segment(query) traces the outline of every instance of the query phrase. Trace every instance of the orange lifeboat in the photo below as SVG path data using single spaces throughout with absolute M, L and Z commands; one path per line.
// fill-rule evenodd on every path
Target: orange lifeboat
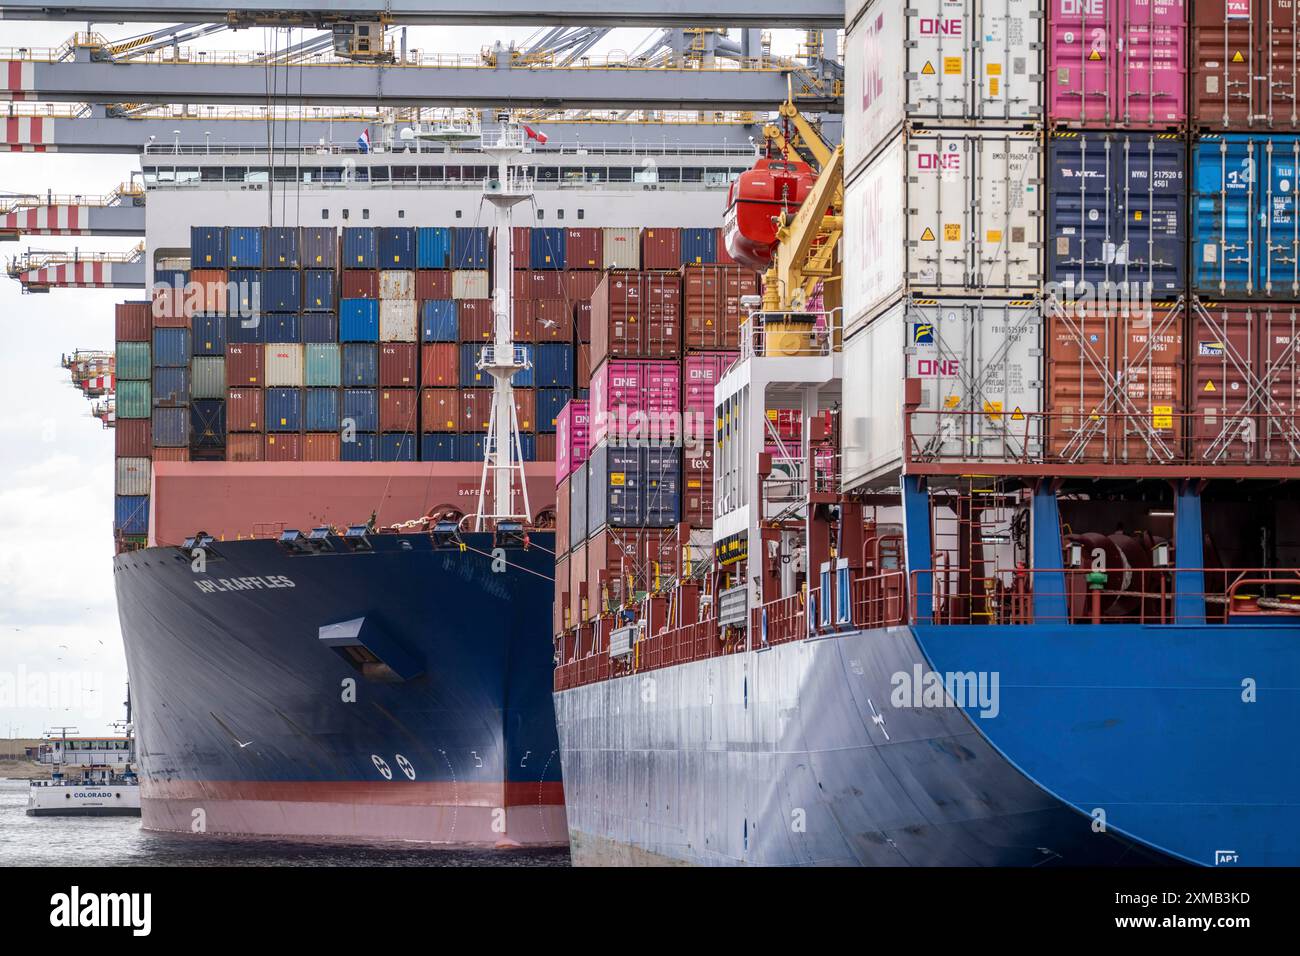
M 776 219 L 783 212 L 794 213 L 810 193 L 816 176 L 809 164 L 796 160 L 763 158 L 731 183 L 724 229 L 725 244 L 728 254 L 739 263 L 755 269 L 764 269 L 771 264 L 776 242 Z

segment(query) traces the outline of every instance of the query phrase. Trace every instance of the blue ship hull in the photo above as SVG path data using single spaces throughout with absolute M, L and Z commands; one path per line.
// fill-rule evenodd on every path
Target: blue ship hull
M 295 553 L 273 541 L 215 542 L 201 572 L 179 548 L 155 548 L 121 555 L 114 561 L 118 603 L 135 709 L 144 827 L 171 831 L 475 844 L 563 844 L 566 839 L 557 744 L 550 698 L 552 654 L 546 609 L 553 584 L 553 535 L 535 534 L 528 548 L 506 549 L 494 568 L 490 535 L 465 535 L 468 548 L 436 548 L 427 535 L 370 535 L 370 550 L 355 553 L 336 537 L 323 554 Z
M 1300 772 L 1294 759 L 1300 724 L 1300 631 L 1294 626 L 919 626 L 848 632 L 654 670 L 555 693 L 573 859 L 577 864 L 938 865 L 988 866 L 1197 864 L 1294 865 L 1300 861 Z M 909 696 L 896 701 L 897 674 L 997 672 L 997 708 L 915 705 Z M 1243 701 L 1243 679 L 1256 680 L 1256 701 Z

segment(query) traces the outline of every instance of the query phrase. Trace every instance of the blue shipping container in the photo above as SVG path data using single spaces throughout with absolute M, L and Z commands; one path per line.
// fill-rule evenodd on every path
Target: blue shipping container
M 681 228 L 681 258 L 682 264 L 697 264 L 706 263 L 711 264 L 717 262 L 717 231 L 713 228 Z
M 332 388 L 307 388 L 305 400 L 305 427 L 307 431 L 336 431 L 339 427 L 340 417 L 339 390 Z
M 573 349 L 570 345 L 561 343 L 542 343 L 535 346 L 533 355 L 535 367 L 529 381 L 524 382 L 515 377 L 518 384 L 535 384 L 540 388 L 571 388 L 574 383 L 574 374 Z
M 341 266 L 346 269 L 364 268 L 371 269 L 378 267 L 378 247 L 375 229 L 371 227 L 344 227 L 343 232 L 343 252 Z
M 190 410 L 190 432 L 192 445 L 205 448 L 224 447 L 226 443 L 226 403 L 222 400 L 206 399 L 195 401 Z
M 189 409 L 185 407 L 169 407 L 167 408 L 155 408 L 152 413 L 151 436 L 154 447 L 186 447 L 189 443 L 189 432 L 190 416 Z
M 1300 137 L 1291 135 L 1243 134 L 1203 134 L 1194 146 L 1192 285 L 1202 294 L 1300 298 L 1300 258 L 1296 241 L 1300 237 L 1295 196 L 1297 171 L 1300 167 Z
M 158 328 L 153 331 L 153 363 L 155 367 L 183 367 L 188 365 L 190 357 L 189 328 Z
M 355 387 L 361 386 L 373 388 L 378 386 L 378 345 L 366 343 L 343 343 L 342 351 L 341 385 Z
M 337 316 L 331 313 L 308 312 L 301 316 L 302 339 L 303 343 L 338 343 L 338 323 Z
M 261 270 L 245 269 L 229 270 L 227 277 L 228 292 L 227 297 L 227 312 L 248 316 L 262 312 Z
M 484 433 L 470 433 L 453 436 L 456 440 L 454 461 L 481 461 L 484 455 L 485 437 Z
M 372 432 L 378 429 L 378 390 L 371 388 L 345 388 L 342 395 L 341 416 L 341 427 L 350 428 L 358 432 Z
M 417 269 L 447 269 L 451 254 L 451 232 L 445 227 L 419 227 L 417 231 Z
M 310 269 L 325 269 L 332 270 L 337 267 L 338 236 L 336 227 L 301 227 L 301 251 L 300 256 L 303 266 Z
M 262 227 L 242 227 L 230 226 L 227 232 L 227 250 L 228 258 L 226 264 L 227 268 L 253 268 L 260 267 L 262 263 Z
M 439 342 L 455 342 L 458 338 L 458 320 L 456 300 L 427 300 L 421 303 L 421 341 L 426 343 Z
M 479 370 L 477 366 L 478 358 L 483 346 L 478 343 L 463 343 L 460 347 L 460 384 L 462 388 L 492 387 L 492 377 L 488 372 Z M 513 384 L 518 387 L 530 387 L 534 385 L 536 370 L 533 366 L 535 348 L 531 345 L 515 345 L 516 349 L 522 349 L 529 363 L 528 367 L 517 372 L 513 379 Z
M 264 227 L 262 240 L 263 254 L 262 266 L 267 269 L 297 269 L 301 267 L 299 248 L 299 230 L 295 227 Z
M 488 232 L 486 227 L 454 227 L 452 231 L 452 270 L 488 269 Z
M 549 228 L 535 227 L 531 229 L 530 246 L 530 269 L 535 270 L 563 270 L 566 266 L 566 231 L 561 228 Z M 516 263 L 516 267 L 522 267 L 522 264 Z
M 154 407 L 168 407 L 188 405 L 190 400 L 190 373 L 188 367 L 156 367 L 153 372 L 151 387 L 152 400 Z
M 571 393 L 569 389 L 559 388 L 547 388 L 543 386 L 538 388 L 536 395 L 536 428 L 539 433 L 554 433 L 557 429 L 556 420 L 564 406 L 571 398 Z
M 379 335 L 379 303 L 377 299 L 340 299 L 339 316 L 340 342 L 377 342 Z
M 223 269 L 227 267 L 227 228 L 223 226 L 192 226 L 190 231 L 191 267 L 201 269 Z
M 299 344 L 302 340 L 302 329 L 299 315 L 287 313 L 268 313 L 262 317 L 262 324 L 266 326 L 266 342 L 271 343 L 288 343 Z
M 115 496 L 115 509 L 114 528 L 123 534 L 132 535 L 143 535 L 148 533 L 149 513 L 149 496 Z
M 226 343 L 253 344 L 258 344 L 267 342 L 265 316 L 255 315 L 251 317 L 229 316 L 225 318 Z
M 154 269 L 154 288 L 168 288 L 180 290 L 184 289 L 189 280 L 189 270 L 167 269 Z
M 311 387 L 338 387 L 341 383 L 341 347 L 336 343 L 318 343 L 305 346 L 305 385 Z M 309 425 L 307 430 L 316 430 Z
M 266 429 L 270 432 L 297 432 L 302 430 L 302 388 L 267 388 L 265 392 L 265 409 Z
M 410 227 L 382 227 L 378 231 L 378 241 L 379 267 L 383 269 L 414 269 L 416 262 L 416 236 L 415 229 Z
M 350 436 L 350 441 L 346 435 L 340 446 L 340 460 L 345 461 L 351 461 L 372 462 L 378 460 L 378 448 L 377 435 L 373 433 L 357 433 Z
M 263 311 L 274 312 L 299 312 L 302 306 L 301 285 L 301 272 L 297 270 L 263 270 L 261 274 L 261 307 Z
M 191 346 L 194 355 L 221 355 L 225 354 L 226 332 L 226 316 L 197 315 L 191 318 Z
M 420 445 L 420 461 L 454 461 L 456 452 L 457 440 L 460 436 L 442 433 L 436 434 L 422 434 Z
M 615 527 L 670 527 L 680 519 L 680 448 L 674 446 L 652 447 L 624 447 L 601 443 L 589 456 L 589 521 L 592 532 L 604 525 Z
M 302 309 L 307 312 L 335 312 L 335 272 L 331 270 L 311 269 L 303 271 L 302 288 Z
M 409 461 L 415 461 L 415 436 L 410 433 L 385 433 L 380 436 L 379 451 L 380 460 L 386 462 Z
M 1064 293 L 1080 294 L 1080 283 L 1088 283 L 1094 296 L 1106 289 L 1142 290 L 1149 282 L 1152 296 L 1161 297 L 1181 294 L 1185 288 L 1186 220 L 1186 147 L 1182 141 L 1153 133 L 1072 132 L 1053 135 L 1049 147 L 1048 280 L 1061 286 Z

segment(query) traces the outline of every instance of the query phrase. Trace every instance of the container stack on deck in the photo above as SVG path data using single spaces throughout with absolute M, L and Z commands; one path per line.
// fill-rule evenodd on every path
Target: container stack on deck
M 925 2 L 906 10 L 880 1 L 850 6 L 847 56 L 845 304 L 847 361 L 872 362 L 875 374 L 846 395 L 845 477 L 849 487 L 892 473 L 902 458 L 1084 465 L 1137 473 L 1150 466 L 1296 462 L 1300 455 L 1292 395 L 1300 395 L 1294 301 L 1300 298 L 1300 227 L 1293 198 L 1300 148 L 1294 8 L 1276 1 L 1129 4 Z M 902 410 L 909 378 L 920 385 L 920 403 L 904 434 Z
M 711 550 L 712 499 L 713 385 L 738 354 L 742 296 L 757 293 L 760 281 L 752 270 L 719 260 L 719 230 L 643 230 L 639 269 L 608 270 L 591 296 L 589 345 L 578 346 L 579 366 L 590 368 L 590 400 L 570 402 L 560 415 L 557 437 L 557 566 L 553 629 L 571 655 L 577 644 L 576 633 L 601 613 L 639 592 L 657 589 L 689 568 L 679 568 L 680 555 L 697 562 Z
M 492 338 L 491 241 L 486 227 L 286 227 L 193 226 L 189 257 L 157 262 L 151 300 L 117 305 L 117 346 L 127 365 L 120 379 L 115 531 L 121 548 L 142 546 L 147 536 L 151 461 L 481 461 L 490 412 L 491 382 L 475 369 L 478 349 Z M 516 407 L 526 460 L 555 460 L 557 420 L 570 399 L 585 397 L 591 378 L 591 300 L 608 269 L 640 271 L 646 248 L 670 299 L 681 300 L 681 267 L 711 268 L 722 248 L 715 228 L 517 228 L 514 237 L 515 340 L 526 347 L 533 366 L 515 378 Z M 677 362 L 681 346 L 675 325 L 669 355 Z M 715 308 L 711 297 L 701 294 L 704 309 Z

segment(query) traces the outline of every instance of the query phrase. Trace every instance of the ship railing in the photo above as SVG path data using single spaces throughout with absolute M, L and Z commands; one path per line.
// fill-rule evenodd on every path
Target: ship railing
M 1175 412 L 1168 405 L 1116 410 L 1046 412 L 989 402 L 980 410 L 936 410 L 913 408 L 905 412 L 906 447 L 910 463 L 1009 464 L 1045 469 L 1075 466 L 1133 471 L 1144 468 L 1193 467 L 1204 469 L 1208 475 L 1234 468 L 1300 465 L 1300 418 L 1280 405 L 1272 409 L 1214 407 L 1216 414 L 1208 417 L 1204 408 L 1195 412 Z
M 1300 626 L 1300 569 L 1234 568 L 1125 568 L 1108 571 L 1085 568 L 1044 569 L 980 567 L 976 566 L 910 572 L 909 615 L 915 623 L 942 625 L 1123 624 L 1157 625 L 1200 623 L 1214 624 L 1293 621 Z
M 899 569 L 853 578 L 849 583 L 848 608 L 824 607 L 822 588 L 818 587 L 771 601 L 750 611 L 754 646 L 773 645 L 811 637 L 825 636 L 836 632 L 898 625 L 907 622 L 907 575 Z M 832 602 L 839 598 L 835 595 L 829 595 Z
M 799 310 L 801 311 L 753 312 L 742 320 L 740 331 L 741 360 L 756 358 L 826 357 L 839 350 L 841 339 L 841 314 L 839 310 L 827 311 Z

